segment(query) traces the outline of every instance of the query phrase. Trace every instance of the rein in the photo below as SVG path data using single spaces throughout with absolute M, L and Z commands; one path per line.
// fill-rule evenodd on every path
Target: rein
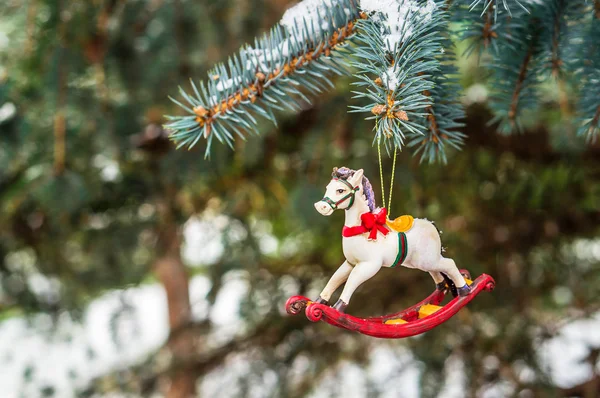
M 350 197 L 350 202 L 348 207 L 344 210 L 350 209 L 354 203 L 355 199 L 356 192 L 360 189 L 360 186 L 353 187 L 349 182 L 343 179 L 339 178 L 332 178 L 332 180 L 340 181 L 346 185 L 351 191 L 339 200 L 336 202 L 326 196 L 321 200 L 330 205 L 333 210 L 337 210 L 339 205 L 345 201 Z

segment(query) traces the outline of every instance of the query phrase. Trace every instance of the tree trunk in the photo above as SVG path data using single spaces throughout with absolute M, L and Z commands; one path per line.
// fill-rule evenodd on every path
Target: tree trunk
M 158 257 L 154 265 L 154 272 L 165 289 L 168 306 L 169 324 L 171 332 L 166 346 L 170 350 L 175 371 L 169 374 L 167 398 L 187 398 L 196 396 L 195 391 L 196 378 L 195 373 L 189 366 L 185 366 L 194 355 L 197 349 L 194 338 L 193 331 L 186 327 L 191 324 L 191 308 L 189 294 L 189 278 L 180 254 L 181 237 L 179 227 L 176 222 L 175 211 L 170 205 L 175 202 L 166 196 L 162 202 L 157 205 L 160 219 L 157 245 Z

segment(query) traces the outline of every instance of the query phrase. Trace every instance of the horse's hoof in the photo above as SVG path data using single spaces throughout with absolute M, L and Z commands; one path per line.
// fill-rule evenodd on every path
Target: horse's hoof
M 445 291 L 447 289 L 447 285 L 445 281 L 441 282 L 436 284 L 436 290 L 441 291 Z
M 466 283 L 463 287 L 457 288 L 459 296 L 462 297 L 468 296 L 471 292 L 471 287 L 467 284 Z
M 300 313 L 300 312 L 304 310 L 306 306 L 306 302 L 297 302 L 292 304 L 291 305 L 291 313 L 294 314 Z
M 341 313 L 345 313 L 345 310 L 348 304 L 339 299 L 334 305 L 332 308 L 336 310 Z
M 318 299 L 315 300 L 314 303 L 326 305 L 330 305 L 329 304 L 328 300 L 323 299 L 320 295 L 318 298 Z
M 442 273 L 442 275 L 444 278 L 445 282 L 447 285 L 449 290 L 453 297 L 457 297 L 458 295 L 457 289 L 456 286 L 452 280 L 444 273 Z

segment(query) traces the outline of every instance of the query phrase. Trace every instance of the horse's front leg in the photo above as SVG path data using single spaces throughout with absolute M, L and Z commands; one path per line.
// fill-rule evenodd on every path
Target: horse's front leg
M 323 290 L 316 301 L 317 303 L 328 304 L 331 296 L 340 285 L 345 282 L 353 269 L 352 265 L 345 261 L 332 276 Z
M 380 270 L 382 266 L 381 262 L 361 262 L 356 265 L 350 274 L 344 288 L 339 300 L 336 303 L 333 308 L 343 313 L 348 304 L 353 293 L 362 283 L 371 278 Z
M 429 272 L 433 279 L 436 285 L 436 289 L 439 290 L 445 290 L 446 288 L 446 282 L 443 276 L 440 272 L 435 271 L 431 271 Z

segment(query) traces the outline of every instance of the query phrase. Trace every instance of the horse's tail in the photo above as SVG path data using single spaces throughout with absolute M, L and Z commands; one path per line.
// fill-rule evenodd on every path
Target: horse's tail
M 440 241 L 441 241 L 442 233 L 443 233 L 437 226 L 434 221 L 430 221 L 433 226 L 434 226 L 438 233 L 440 237 Z M 440 254 L 444 255 L 443 254 L 446 250 L 441 244 L 441 250 Z

